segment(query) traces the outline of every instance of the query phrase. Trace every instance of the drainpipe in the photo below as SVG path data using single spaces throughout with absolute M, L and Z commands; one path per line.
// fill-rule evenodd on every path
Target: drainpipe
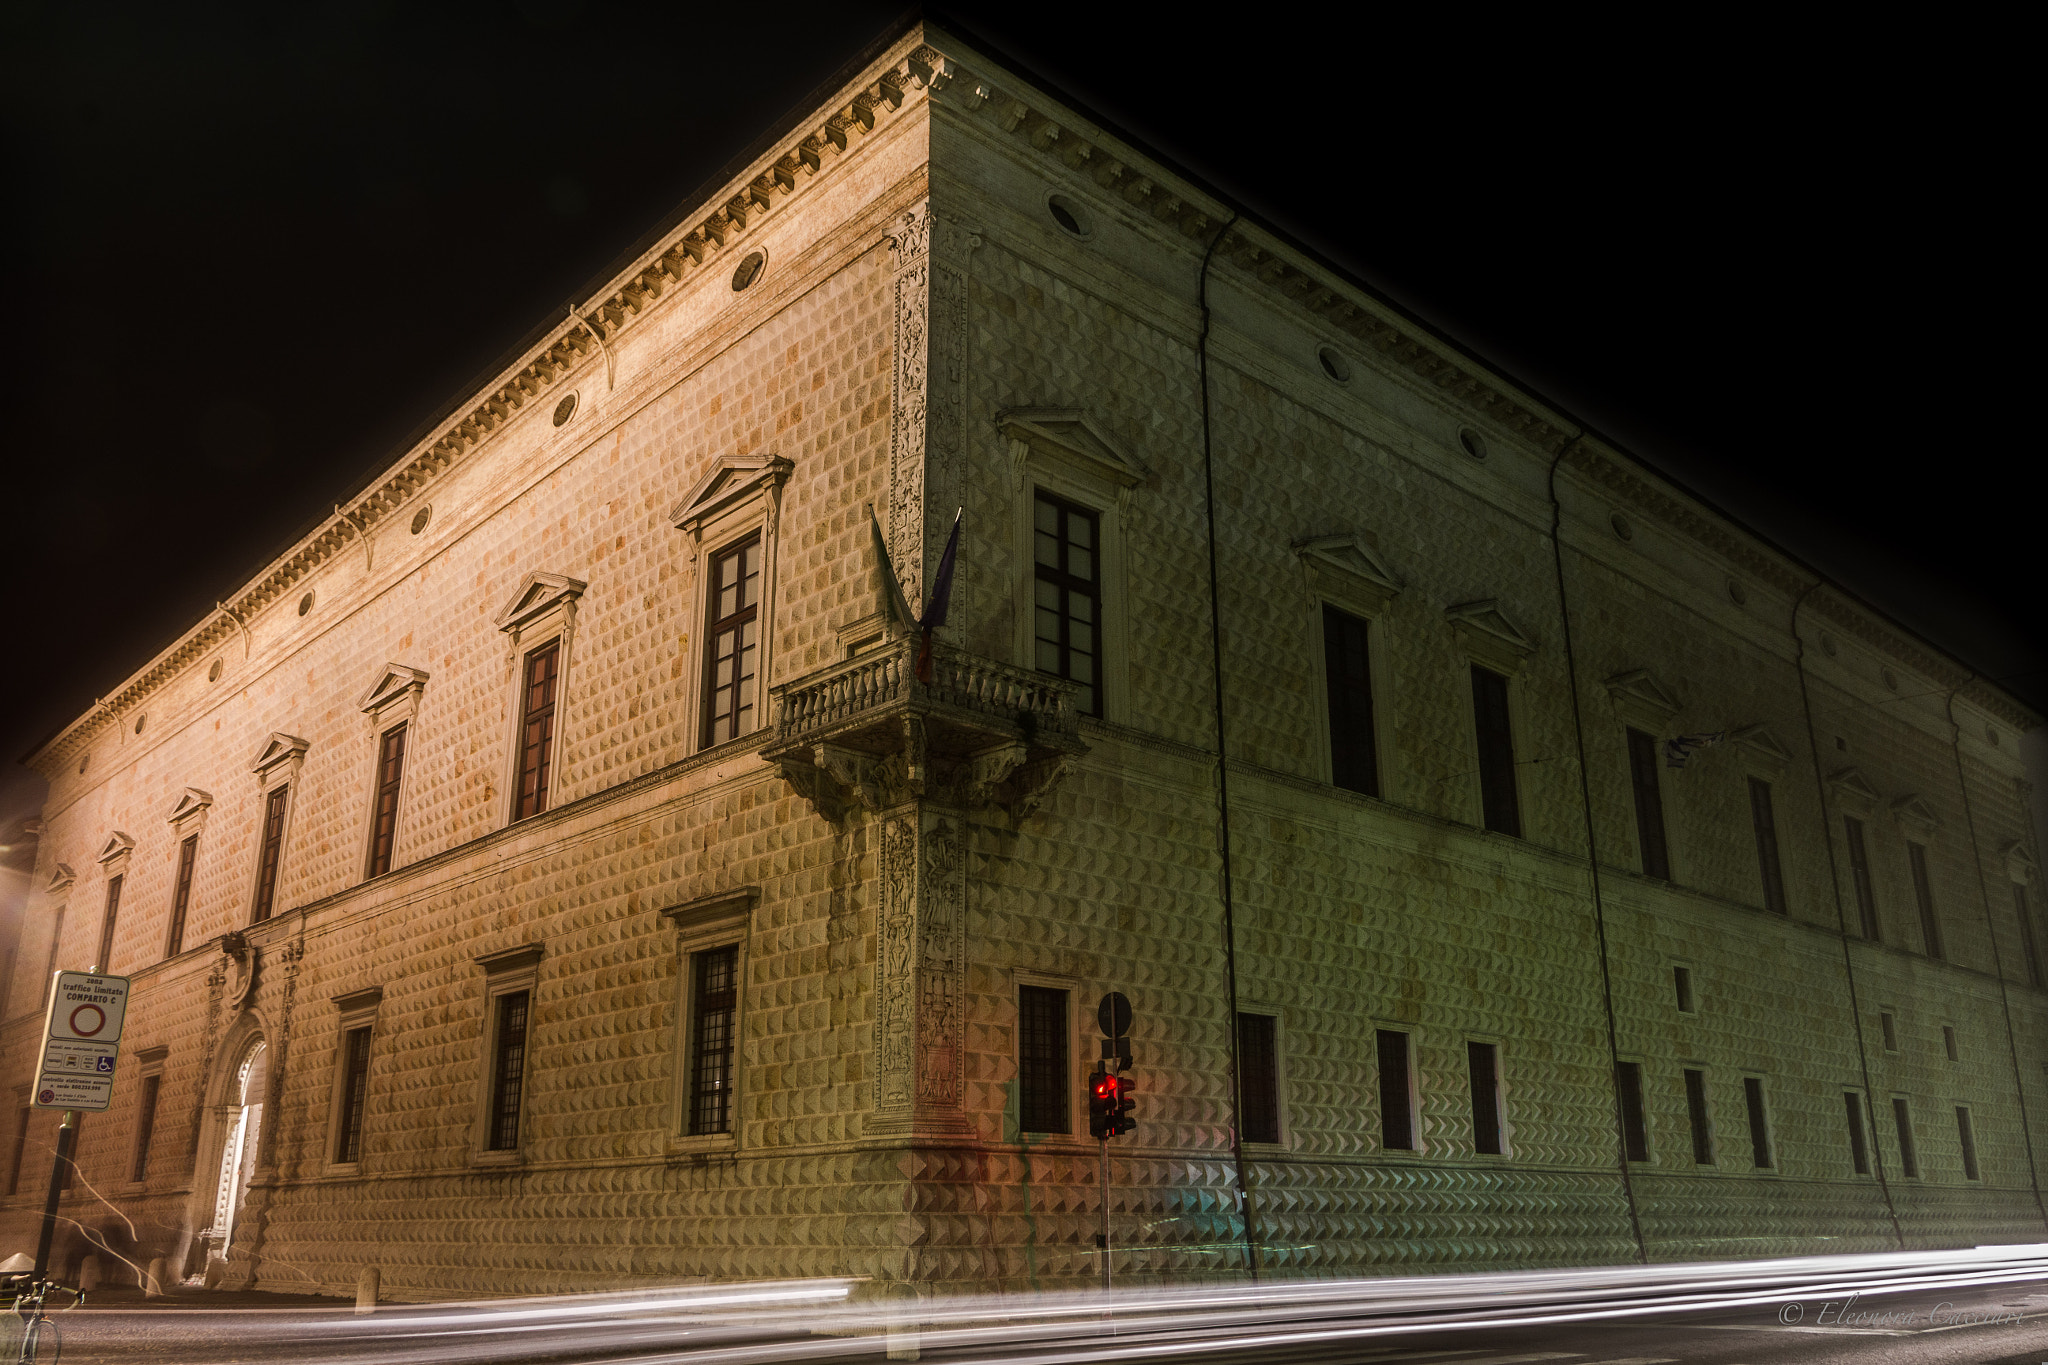
M 1832 818 L 1828 810 L 1826 785 L 1822 777 L 1820 756 L 1805 663 L 1805 644 L 1798 628 L 1799 614 L 1809 597 L 1824 581 L 1816 578 L 1794 602 L 1789 628 L 1795 647 L 1795 661 L 1815 783 L 1823 822 L 1823 841 L 1830 867 L 1830 883 L 1836 908 L 1838 932 L 1865 1095 L 1865 1115 L 1868 1121 L 1868 1149 L 1897 1243 L 1903 1251 L 1906 1245 L 1877 1137 L 1877 1118 L 1867 1045 L 1841 891 L 1839 869 L 1832 839 Z
M 1980 896 L 2006 1026 L 2022 1135 L 2028 1156 L 2029 1172 L 2036 1204 L 2044 1225 L 2048 1227 L 2048 1204 L 2044 1204 L 2024 1094 L 2024 1082 L 2017 1051 L 2016 1035 L 2009 992 L 1991 914 L 1989 893 L 1960 748 L 1961 729 L 1955 714 L 1955 699 L 1961 688 L 1976 680 L 1978 675 L 1973 671 L 1963 683 L 1951 689 L 1947 699 L 1947 716 L 1950 724 L 1952 753 Z
M 1585 438 L 1583 428 L 1561 447 L 1549 466 L 1547 486 L 1553 517 L 1550 531 L 1575 740 L 1591 893 L 1599 955 L 1601 993 L 1610 1058 L 1610 1089 L 1613 1097 L 1617 1163 L 1638 1258 L 1646 1265 L 1649 1260 L 1627 1153 L 1626 1130 L 1620 1095 L 1618 1040 L 1595 822 L 1590 796 L 1588 762 L 1561 539 L 1562 508 L 1557 489 L 1557 473 L 1564 457 Z
M 1203 257 L 1198 284 L 1200 319 L 1198 350 L 1212 652 L 1212 683 L 1214 700 L 1221 899 L 1228 1003 L 1227 1035 L 1231 1154 L 1238 1187 L 1248 1274 L 1256 1283 L 1260 1268 L 1255 1225 L 1254 1195 L 1248 1182 L 1241 1135 L 1240 1061 L 1237 1023 L 1239 999 L 1235 939 L 1232 852 L 1227 757 L 1225 702 L 1208 352 L 1211 312 L 1206 291 L 1214 252 L 1242 214 L 1237 209 L 1210 242 Z

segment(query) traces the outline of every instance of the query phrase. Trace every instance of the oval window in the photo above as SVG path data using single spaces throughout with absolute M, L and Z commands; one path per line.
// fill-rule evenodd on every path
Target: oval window
M 765 266 L 765 256 L 761 251 L 754 251 L 743 258 L 735 269 L 732 279 L 731 286 L 734 292 L 743 291 L 757 281 Z

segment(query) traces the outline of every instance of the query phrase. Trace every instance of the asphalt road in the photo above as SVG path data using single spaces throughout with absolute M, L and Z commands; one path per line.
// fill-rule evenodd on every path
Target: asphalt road
M 1905 1293 L 1858 1299 L 1797 1299 L 1735 1312 L 1671 1315 L 1652 1320 L 1544 1322 L 1472 1329 L 1447 1326 L 1386 1334 L 1378 1323 L 1285 1308 L 1183 1329 L 1156 1319 L 1149 1330 L 1064 1317 L 1041 1325 L 992 1326 L 977 1340 L 923 1341 L 922 1360 L 950 1365 L 1046 1365 L 1161 1361 L 1189 1365 L 1664 1365 L 2048 1365 L 2048 1279 L 1947 1292 Z M 494 1310 L 389 1309 L 369 1318 L 302 1299 L 292 1306 L 217 1308 L 200 1299 L 145 1307 L 130 1292 L 56 1317 L 59 1365 L 355 1365 L 370 1362 L 501 1362 L 505 1365 L 757 1365 L 801 1361 L 881 1361 L 911 1344 L 907 1337 L 820 1335 L 801 1313 L 717 1317 L 700 1312 L 603 1314 L 577 1324 L 550 1317 L 534 1324 Z

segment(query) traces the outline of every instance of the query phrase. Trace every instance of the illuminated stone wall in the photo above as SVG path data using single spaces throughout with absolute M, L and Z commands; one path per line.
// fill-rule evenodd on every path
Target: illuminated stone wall
M 231 603 L 38 755 L 53 787 L 0 1067 L 19 1092 L 34 1055 L 36 988 L 61 906 L 63 966 L 94 951 L 114 832 L 134 837 L 112 967 L 137 981 L 115 1111 L 88 1117 L 69 1215 L 93 1230 L 133 1218 L 139 1258 L 184 1262 L 210 1216 L 233 1064 L 261 1036 L 276 1078 L 228 1280 L 342 1292 L 371 1264 L 396 1298 L 615 1287 L 670 1278 L 853 1274 L 957 1288 L 1087 1284 L 1101 1215 L 1081 1093 L 1103 990 L 1132 997 L 1140 1127 L 1117 1145 L 1111 1215 L 1126 1276 L 1227 1277 L 1245 1261 L 1228 1080 L 1230 977 L 1221 896 L 1199 310 L 1202 256 L 1229 212 L 948 36 L 914 34 L 650 254 L 592 315 L 604 346 L 568 322 L 535 361 L 407 457 L 388 500 L 313 534 Z M 1288 1275 L 1971 1244 L 2042 1236 L 2015 1076 L 2043 1148 L 2048 997 L 2025 984 L 2010 888 L 2035 874 L 2015 733 L 2036 718 L 1825 587 L 1792 619 L 1803 570 L 1388 314 L 1259 228 L 1237 224 L 1210 266 L 1209 388 L 1239 1007 L 1279 1018 L 1283 1141 L 1243 1149 L 1263 1262 Z M 775 516 L 772 682 L 815 674 L 881 627 L 866 507 L 878 512 L 915 598 L 957 506 L 967 528 L 947 642 L 991 660 L 1028 665 L 1030 489 L 1045 485 L 1104 514 L 1108 713 L 1039 806 L 961 810 L 958 1128 L 915 1135 L 877 1118 L 881 814 L 858 803 L 829 820 L 760 757 L 764 733 L 698 752 L 702 553 L 674 513 L 719 465 L 787 459 Z M 678 1094 L 687 929 L 662 914 L 745 889 L 737 1111 L 730 1138 L 683 1137 Z M 533 573 L 578 581 L 550 813 L 508 824 L 518 645 L 497 624 Z M 1319 633 L 1322 602 L 1371 617 L 1383 800 L 1330 787 Z M 490 956 L 539 944 L 523 1140 L 515 1162 L 480 1153 Z M 1072 992 L 1075 1137 L 1018 1133 L 1016 997 L 1023 982 Z M 421 670 L 394 873 L 363 880 L 378 729 L 360 705 L 390 663 Z M 1476 660 L 1512 675 L 1524 838 L 1481 832 L 1468 669 Z M 1661 778 L 1674 878 L 1642 877 L 1624 745 L 1627 728 L 1730 736 Z M 275 917 L 249 928 L 262 798 L 250 764 L 273 733 L 304 738 Z M 381 987 L 362 1161 L 331 1161 L 342 1008 Z M 1414 1036 L 1421 1149 L 1382 1150 L 1374 1029 Z M 1501 1046 L 1508 1152 L 1473 1152 L 1465 1042 Z M 1650 1160 L 1619 1168 L 1612 1057 L 1644 1066 Z M 1764 910 L 1747 786 L 1772 783 L 1789 914 Z M 1842 815 L 1865 821 L 1886 943 L 1858 939 Z M 40 1113 L 0 1235 L 29 1246 L 55 1117 Z M 179 838 L 197 830 L 201 858 L 183 952 L 161 961 Z M 1886 1184 L 1851 1171 L 1842 1092 L 1869 1088 Z M 1947 962 L 1923 953 L 1905 839 L 1926 845 Z M 1707 1072 L 1718 1160 L 1694 1163 L 1680 1073 Z M 145 1180 L 129 1183 L 144 1059 L 165 1077 Z M 1742 1077 L 1763 1079 L 1776 1164 L 1752 1169 Z M 1889 1101 L 1911 1101 L 1922 1175 L 1900 1179 Z M 1982 1179 L 1964 1180 L 1952 1110 L 1972 1107 Z M 736 294 L 732 266 L 758 249 L 767 269 Z M 1672 967 L 1691 971 L 1696 1009 L 1676 1009 Z M 1564 553 L 1551 541 L 1553 459 Z

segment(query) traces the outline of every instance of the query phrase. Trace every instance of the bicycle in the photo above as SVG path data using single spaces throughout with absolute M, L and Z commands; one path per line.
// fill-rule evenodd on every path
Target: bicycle
M 72 1309 L 81 1306 L 86 1299 L 83 1291 L 49 1279 L 37 1280 L 28 1272 L 0 1276 L 0 1295 L 11 1298 L 12 1310 L 0 1315 L 0 1361 L 10 1365 L 35 1365 L 39 1350 L 46 1337 L 54 1343 L 57 1339 L 54 1327 L 44 1307 L 50 1292 L 60 1290 L 73 1296 Z

